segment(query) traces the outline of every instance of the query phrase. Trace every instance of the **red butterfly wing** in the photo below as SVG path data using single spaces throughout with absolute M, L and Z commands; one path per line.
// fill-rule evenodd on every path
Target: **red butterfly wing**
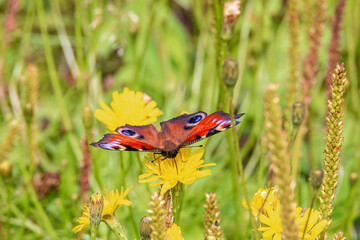
M 163 147 L 165 150 L 175 148 L 180 148 L 191 144 L 225 130 L 232 126 L 231 122 L 230 115 L 221 111 L 212 114 L 208 116 L 205 112 L 199 112 L 192 114 L 185 114 L 161 123 L 161 131 L 159 134 L 159 139 L 164 143 Z M 235 119 L 239 119 L 243 114 L 235 115 Z M 236 122 L 237 125 L 240 122 Z
M 221 111 L 219 111 L 207 116 L 203 117 L 203 115 L 197 113 L 190 115 L 184 127 L 185 131 L 184 139 L 180 147 L 183 147 L 204 139 L 218 133 L 226 130 L 233 126 L 230 117 L 230 115 Z M 239 119 L 245 113 L 235 115 L 235 120 Z M 240 122 L 235 121 L 235 126 Z
M 97 147 L 110 150 L 129 151 L 138 151 L 157 152 L 161 152 L 158 146 L 158 132 L 153 125 L 136 126 L 128 125 L 117 128 L 116 131 L 119 134 L 107 134 L 99 141 L 90 145 Z

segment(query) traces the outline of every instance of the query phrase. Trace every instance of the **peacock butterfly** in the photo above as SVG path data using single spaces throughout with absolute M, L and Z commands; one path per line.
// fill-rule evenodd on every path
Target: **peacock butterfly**
M 230 115 L 221 111 L 213 113 L 207 116 L 205 112 L 200 111 L 193 114 L 184 114 L 169 120 L 160 123 L 161 131 L 159 132 L 152 124 L 140 126 L 134 126 L 127 124 L 116 129 L 117 134 L 106 134 L 100 141 L 91 144 L 92 146 L 110 150 L 129 151 L 135 151 L 154 152 L 159 153 L 166 158 L 174 158 L 178 154 L 179 149 L 199 141 L 230 128 L 232 125 Z M 243 113 L 235 115 L 235 120 L 239 119 L 245 114 Z M 240 122 L 235 121 L 235 125 Z

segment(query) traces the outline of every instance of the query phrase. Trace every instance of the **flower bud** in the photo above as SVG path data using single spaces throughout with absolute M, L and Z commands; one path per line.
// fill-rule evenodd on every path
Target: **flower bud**
M 146 216 L 142 218 L 139 225 L 139 228 L 141 240 L 149 240 L 151 239 L 151 235 L 152 229 L 151 231 L 150 217 Z
M 310 175 L 310 179 L 309 179 L 311 184 L 314 189 L 318 189 L 321 185 L 323 180 L 323 170 L 321 169 L 315 169 L 311 171 Z
M 89 206 L 90 218 L 90 224 L 93 225 L 99 225 L 101 221 L 102 214 L 103 208 L 103 202 L 104 200 L 102 195 L 97 193 L 94 193 L 90 198 Z
M 2 161 L 4 162 L 0 163 L 0 175 L 5 179 L 7 179 L 11 177 L 12 173 L 12 163 L 9 161 Z
M 83 123 L 86 129 L 90 129 L 92 127 L 93 121 L 93 114 L 91 110 L 87 105 L 83 110 L 82 115 L 82 117 Z
M 222 79 L 226 86 L 231 88 L 234 87 L 238 79 L 238 64 L 236 60 L 232 59 L 226 59 L 223 64 L 222 71 Z
M 349 177 L 351 187 L 352 186 L 354 186 L 358 180 L 358 176 L 359 177 L 357 172 L 352 172 Z
M 305 106 L 303 102 L 295 102 L 292 107 L 292 122 L 294 126 L 300 126 L 303 121 L 305 117 Z

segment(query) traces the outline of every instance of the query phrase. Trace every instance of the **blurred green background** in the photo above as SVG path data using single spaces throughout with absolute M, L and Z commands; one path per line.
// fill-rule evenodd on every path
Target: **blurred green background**
M 99 106 L 99 99 L 110 104 L 112 91 L 121 91 L 125 87 L 148 94 L 156 102 L 163 113 L 158 122 L 168 120 L 183 111 L 194 112 L 201 110 L 210 113 L 219 110 L 229 111 L 218 102 L 222 90 L 218 73 L 219 68 L 216 35 L 218 21 L 214 16 L 214 2 L 203 0 L 196 1 L 184 0 L 172 1 L 158 0 L 138 1 L 62 0 L 0 1 L 0 91 L 0 138 L 3 143 L 12 119 L 19 119 L 24 125 L 18 132 L 19 137 L 6 159 L 12 163 L 12 175 L 8 179 L 0 178 L 0 239 L 74 239 L 78 237 L 71 230 L 76 224 L 75 219 L 80 216 L 82 207 L 79 185 L 80 164 L 83 156 L 82 140 L 86 136 L 81 116 L 84 107 L 89 106 L 94 112 Z M 223 57 L 237 59 L 239 67 L 239 79 L 234 90 L 235 111 L 247 113 L 238 128 L 246 183 L 250 196 L 265 185 L 269 166 L 268 155 L 262 141 L 264 134 L 264 94 L 267 84 L 275 83 L 280 85 L 281 106 L 285 108 L 289 66 L 289 29 L 287 21 L 287 1 L 274 0 L 270 1 L 241 1 L 241 16 L 237 21 Z M 348 79 L 345 97 L 344 141 L 339 181 L 330 232 L 344 231 L 347 237 L 359 238 L 360 225 L 359 197 L 356 184 L 350 185 L 350 173 L 359 174 L 360 164 L 359 88 L 360 44 L 360 1 L 348 0 L 345 5 L 341 34 L 339 61 L 344 61 Z M 185 239 L 203 239 L 204 192 L 216 192 L 221 211 L 222 229 L 227 239 L 234 239 L 238 231 L 252 234 L 246 208 L 240 208 L 240 225 L 234 223 L 234 188 L 231 177 L 230 157 L 225 133 L 217 135 L 205 141 L 204 163 L 216 162 L 217 166 L 211 168 L 213 174 L 185 187 L 180 224 Z M 143 159 L 144 153 L 125 152 L 121 153 L 90 148 L 93 160 L 88 196 L 97 191 L 125 188 L 134 185 L 128 197 L 133 213 L 125 206 L 117 210 L 117 217 L 127 230 L 130 239 L 139 238 L 131 220 L 137 223 L 145 216 L 150 194 L 157 189 L 138 183 L 138 176 L 144 172 L 137 159 Z M 311 199 L 311 188 L 308 182 L 310 161 L 316 167 L 323 167 L 326 106 L 326 77 L 331 26 L 337 1 L 328 0 L 325 14 L 326 20 L 320 46 L 315 79 L 311 92 L 309 135 L 304 139 L 300 154 L 300 172 L 297 182 L 297 200 L 300 207 L 309 207 Z M 26 107 L 28 92 L 25 73 L 30 63 L 37 67 L 39 74 L 37 115 L 34 122 L 37 127 L 36 154 L 32 155 L 28 146 L 30 136 L 26 126 Z M 299 27 L 298 59 L 299 83 L 302 78 L 302 66 L 309 47 L 309 31 L 317 0 L 298 1 Z M 40 198 L 31 191 L 31 183 L 34 176 L 46 172 L 59 173 L 59 187 Z M 94 141 L 109 132 L 103 124 L 95 119 L 92 129 Z M 99 235 L 102 239 L 115 239 L 103 223 Z M 88 239 L 88 230 L 83 238 Z M 301 86 L 296 91 L 301 92 Z

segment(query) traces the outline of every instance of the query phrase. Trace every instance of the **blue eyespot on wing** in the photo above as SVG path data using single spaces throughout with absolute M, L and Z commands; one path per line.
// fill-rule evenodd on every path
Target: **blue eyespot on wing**
M 230 117 L 230 115 L 221 111 L 211 114 L 204 118 L 195 126 L 188 131 L 185 136 L 185 140 L 181 145 L 181 147 L 186 146 L 206 138 L 228 129 L 233 126 Z M 241 118 L 244 114 L 245 113 L 243 113 L 235 115 L 235 120 L 237 120 Z M 239 121 L 235 121 L 235 125 L 236 125 L 240 122 Z

